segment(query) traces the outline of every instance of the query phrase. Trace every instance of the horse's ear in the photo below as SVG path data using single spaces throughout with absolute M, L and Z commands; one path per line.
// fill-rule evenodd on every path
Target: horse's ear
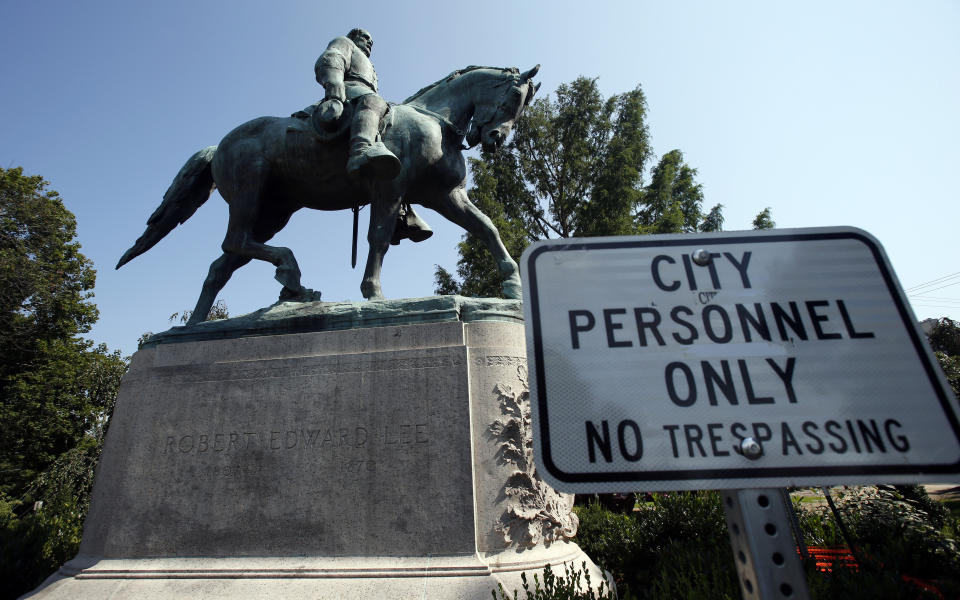
M 528 81 L 537 74 L 539 70 L 541 65 L 537 63 L 537 65 L 528 71 L 524 72 L 521 76 L 521 81 Z

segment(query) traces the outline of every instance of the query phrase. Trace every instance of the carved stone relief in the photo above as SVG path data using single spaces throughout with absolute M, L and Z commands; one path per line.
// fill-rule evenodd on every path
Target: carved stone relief
M 531 547 L 540 543 L 574 537 L 579 523 L 578 518 L 572 511 L 574 495 L 560 493 L 549 486 L 537 475 L 533 454 L 530 398 L 526 365 L 519 365 L 516 370 L 520 381 L 516 384 L 498 383 L 494 388 L 503 418 L 497 420 L 489 427 L 489 434 L 498 444 L 497 459 L 499 464 L 512 466 L 513 470 L 505 483 L 502 494 L 508 499 L 507 506 L 496 527 L 507 542 L 522 547 Z

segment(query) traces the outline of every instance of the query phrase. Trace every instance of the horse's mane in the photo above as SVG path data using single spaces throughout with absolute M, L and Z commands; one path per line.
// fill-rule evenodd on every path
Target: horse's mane
M 519 76 L 519 69 L 515 67 L 504 68 L 484 66 L 471 65 L 461 69 L 455 70 L 445 77 L 435 82 L 424 87 L 403 101 L 403 105 L 415 100 L 436 87 L 444 83 L 452 81 L 469 72 L 480 69 L 487 69 L 504 72 L 508 72 Z

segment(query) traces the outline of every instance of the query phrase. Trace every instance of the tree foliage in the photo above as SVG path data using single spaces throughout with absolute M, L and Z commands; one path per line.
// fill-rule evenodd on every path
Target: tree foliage
M 80 252 L 74 216 L 40 176 L 25 176 L 21 169 L 0 169 L 0 577 L 13 598 L 37 585 L 50 572 L 75 553 L 92 484 L 93 472 L 127 360 L 81 337 L 99 316 L 91 298 L 96 275 L 91 262 Z
M 0 401 L 0 492 L 18 495 L 24 492 L 26 483 L 52 463 L 56 457 L 71 448 L 84 433 L 92 428 L 103 411 L 105 399 L 98 393 L 94 374 L 103 362 L 113 360 L 104 348 L 91 349 L 92 343 L 80 337 L 97 320 L 98 312 L 91 300 L 96 275 L 91 263 L 80 251 L 80 245 L 75 241 L 76 227 L 75 218 L 40 176 L 25 176 L 18 168 L 0 171 Z
M 948 318 L 945 317 L 938 320 L 929 333 L 928 338 L 932 348 L 936 352 L 941 352 L 951 356 L 960 356 L 960 324 Z
M 647 104 L 641 87 L 604 99 L 594 79 L 582 77 L 558 87 L 555 98 L 536 99 L 517 123 L 512 141 L 498 152 L 469 160 L 473 186 L 469 191 L 472 201 L 495 223 L 511 256 L 517 259 L 528 244 L 538 239 L 720 230 L 723 220 L 721 204 L 704 213 L 702 186 L 695 181 L 697 170 L 686 164 L 679 149 L 665 153 L 651 171 L 649 184 L 644 185 L 644 176 L 653 157 L 647 125 Z M 467 234 L 460 244 L 457 276 L 438 266 L 435 275 L 437 293 L 476 296 L 500 296 L 500 280 L 493 261 L 482 242 Z
M 775 228 L 776 224 L 771 217 L 771 211 L 770 207 L 767 207 L 756 215 L 752 223 L 754 230 L 766 230 Z
M 205 321 L 220 320 L 229 318 L 229 310 L 224 300 L 219 299 L 212 305 Z M 171 324 L 179 320 L 181 324 L 187 323 L 194 312 L 190 309 L 183 309 L 185 310 L 173 313 L 168 319 Z
M 703 197 L 702 186 L 694 180 L 697 171 L 683 162 L 683 154 L 678 150 L 672 150 L 664 155 L 652 171 L 650 184 L 641 191 L 641 200 L 637 218 L 637 233 L 681 233 L 707 230 L 712 231 L 719 230 L 722 225 L 722 205 L 717 205 L 710 212 L 711 220 L 707 221 L 702 210 Z
M 937 359 L 944 371 L 948 381 L 955 394 L 960 398 L 960 324 L 948 318 L 940 318 L 927 335 L 928 339 Z
M 5 170 L 0 167 L 0 326 L 0 353 L 3 357 L 1 367 L 6 374 L 16 370 L 41 350 L 39 346 L 52 340 L 67 339 L 88 331 L 99 315 L 96 308 L 90 300 L 95 280 L 95 272 L 90 261 L 80 253 L 80 245 L 74 239 L 76 232 L 75 218 L 65 207 L 56 192 L 47 189 L 48 184 L 39 176 L 24 176 L 20 168 Z

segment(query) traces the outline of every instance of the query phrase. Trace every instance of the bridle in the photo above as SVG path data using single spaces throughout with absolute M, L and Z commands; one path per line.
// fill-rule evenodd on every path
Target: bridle
M 518 77 L 514 76 L 507 82 L 499 83 L 492 87 L 498 87 L 506 84 L 506 88 L 500 97 L 496 107 L 488 111 L 489 116 L 486 116 L 485 120 L 478 122 L 475 114 L 470 128 L 481 132 L 487 126 L 494 121 L 497 115 L 501 113 L 507 101 L 508 96 L 515 87 L 519 90 Z M 469 149 L 481 142 L 478 138 L 478 141 L 469 146 L 464 146 L 465 149 Z M 531 85 L 528 79 L 525 83 L 528 87 Z
M 499 98 L 495 108 L 486 111 L 485 120 L 478 122 L 475 114 L 470 127 L 479 131 L 490 124 L 503 109 L 506 104 L 509 93 L 515 88 L 520 88 L 518 76 L 513 76 L 507 81 L 500 82 L 491 87 L 507 86 Z M 469 132 L 462 129 L 442 115 L 414 103 L 405 105 L 425 115 L 432 117 L 455 134 L 457 138 L 461 139 L 468 136 Z M 470 145 L 461 144 L 461 149 L 467 150 L 479 144 L 479 140 Z M 526 85 L 532 85 L 527 80 Z

